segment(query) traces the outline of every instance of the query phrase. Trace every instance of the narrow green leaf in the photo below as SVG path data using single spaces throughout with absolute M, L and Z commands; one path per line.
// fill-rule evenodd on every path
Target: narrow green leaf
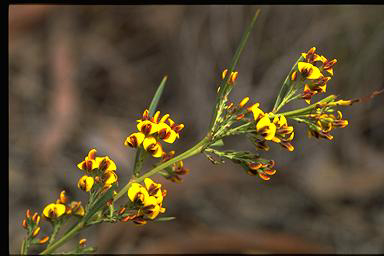
M 219 93 L 214 110 L 213 117 L 209 128 L 211 129 L 214 125 L 218 114 L 218 111 L 224 99 L 225 95 L 228 95 L 232 88 L 232 87 L 233 86 L 229 85 L 229 80 L 231 72 L 233 72 L 239 60 L 241 54 L 244 49 L 250 34 L 258 17 L 260 13 L 260 9 L 258 9 L 252 19 L 250 23 L 243 34 L 242 38 L 238 47 L 232 59 L 230 67 L 227 73 L 226 79 L 222 80 Z
M 166 82 L 167 80 L 167 76 L 164 76 L 164 77 L 161 82 L 157 89 L 157 90 L 153 98 L 149 107 L 149 116 L 151 116 L 151 117 L 155 114 L 155 110 L 156 110 L 160 99 L 162 94 L 165 87 Z
M 157 218 L 153 221 L 155 222 L 170 221 L 176 219 L 176 217 L 160 217 L 158 218 Z

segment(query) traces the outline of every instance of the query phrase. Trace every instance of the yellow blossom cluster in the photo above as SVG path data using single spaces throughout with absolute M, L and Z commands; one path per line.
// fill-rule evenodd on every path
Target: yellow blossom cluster
M 256 103 L 246 109 L 250 112 L 252 112 L 254 120 L 256 123 L 256 134 L 260 135 L 260 138 L 255 141 L 258 148 L 268 151 L 269 147 L 266 143 L 266 141 L 272 141 L 279 144 L 283 147 L 292 152 L 294 149 L 293 145 L 290 143 L 294 136 L 293 126 L 289 126 L 286 119 L 284 115 L 275 115 L 271 121 L 268 113 L 264 113 L 259 107 L 260 103 Z
M 28 235 L 31 239 L 35 239 L 37 244 L 42 244 L 46 243 L 49 239 L 49 236 L 44 236 L 43 238 L 39 239 L 35 238 L 39 235 L 41 229 L 40 225 L 39 227 L 41 217 L 40 216 L 36 211 L 32 216 L 30 209 L 29 208 L 26 212 L 26 217 L 22 222 L 22 226 L 27 230 L 28 234 Z
M 82 217 L 85 213 L 85 211 L 80 201 L 73 201 L 69 204 L 67 204 L 69 201 L 68 197 L 66 196 L 66 192 L 63 190 L 60 194 L 58 199 L 57 199 L 55 203 L 51 203 L 44 207 L 43 214 L 43 216 L 47 219 L 51 221 L 54 221 L 64 215 L 73 215 Z
M 78 183 L 78 187 L 82 190 L 89 192 L 95 184 L 101 184 L 103 191 L 111 187 L 113 183 L 117 182 L 118 178 L 115 172 L 117 168 L 115 163 L 107 156 L 101 157 L 96 157 L 96 149 L 91 149 L 85 159 L 76 166 L 87 173 L 79 179 Z
M 161 184 L 155 182 L 149 178 L 144 178 L 144 186 L 139 183 L 132 183 L 127 193 L 130 201 L 133 205 L 135 211 L 119 219 L 123 222 L 132 221 L 136 224 L 146 224 L 148 220 L 152 220 L 156 218 L 160 213 L 164 213 L 166 209 L 162 207 L 163 200 L 166 195 L 166 189 L 161 188 Z M 121 214 L 126 210 L 124 209 L 119 212 Z
M 333 74 L 333 67 L 337 61 L 336 59 L 330 60 L 323 56 L 315 53 L 316 49 L 317 48 L 313 47 L 306 53 L 301 54 L 303 61 L 299 61 L 297 65 L 297 70 L 293 71 L 291 75 L 291 80 L 294 81 L 298 80 L 304 82 L 304 89 L 301 95 L 301 99 L 302 98 L 309 104 L 312 97 L 316 94 L 326 92 L 327 82 L 332 78 Z M 300 77 L 297 75 L 300 74 Z
M 150 153 L 153 157 L 158 158 L 162 156 L 164 151 L 160 141 L 172 144 L 179 136 L 180 131 L 184 128 L 184 124 L 177 124 L 169 117 L 169 113 L 160 118 L 160 111 L 156 112 L 153 117 L 149 117 L 149 111 L 145 110 L 143 114 L 141 119 L 137 120 L 138 124 L 137 125 L 138 132 L 132 134 L 125 139 L 124 144 L 126 146 L 137 148 L 142 145 L 145 150 Z M 168 120 L 168 124 L 166 123 Z
M 306 120 L 311 123 L 307 126 L 309 127 L 308 132 L 309 137 L 324 138 L 330 140 L 334 139 L 330 133 L 333 129 L 338 128 L 344 128 L 348 125 L 348 121 L 342 119 L 342 115 L 341 111 L 337 111 L 337 117 L 332 113 L 324 113 L 321 109 L 317 109 L 315 113 L 312 113 L 305 116 Z

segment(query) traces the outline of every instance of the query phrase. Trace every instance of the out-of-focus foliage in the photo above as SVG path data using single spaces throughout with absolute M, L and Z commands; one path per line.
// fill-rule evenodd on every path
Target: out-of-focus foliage
M 28 207 L 34 212 L 42 209 L 46 202 L 52 202 L 60 191 L 66 190 L 71 198 L 83 200 L 85 195 L 74 186 L 78 178 L 76 165 L 93 146 L 102 154 L 108 153 L 115 161 L 119 171 L 119 182 L 124 184 L 130 176 L 135 155 L 123 145 L 124 139 L 135 127 L 135 121 L 147 106 L 162 77 L 168 75 L 167 85 L 158 107 L 164 114 L 171 111 L 174 118 L 184 123 L 183 139 L 171 145 L 176 152 L 182 152 L 204 136 L 209 124 L 221 71 L 228 66 L 242 34 L 257 6 L 67 6 L 19 5 L 10 7 L 9 32 L 9 197 L 9 211 L 10 253 L 18 253 L 24 233 L 21 222 Z M 274 252 L 383 252 L 384 198 L 384 163 L 383 96 L 378 96 L 372 101 L 347 108 L 343 113 L 350 125 L 341 131 L 335 131 L 334 142 L 310 140 L 306 137 L 304 124 L 294 135 L 295 152 L 280 154 L 279 147 L 268 153 L 279 165 L 279 171 L 269 183 L 247 175 L 236 164 L 212 165 L 201 155 L 185 161 L 190 171 L 181 184 L 166 182 L 168 193 L 167 216 L 176 216 L 176 220 L 138 227 L 131 225 L 103 225 L 84 232 L 89 244 L 97 245 L 99 253 Z M 334 76 L 326 91 L 348 99 L 363 96 L 383 87 L 384 53 L 384 6 L 285 6 L 261 6 L 261 13 L 237 68 L 240 75 L 232 96 L 241 99 L 246 96 L 270 109 L 283 80 L 300 53 L 315 45 L 320 52 L 338 59 Z M 232 146 L 253 147 L 245 141 L 233 139 L 225 142 Z M 41 221 L 42 230 L 50 226 Z

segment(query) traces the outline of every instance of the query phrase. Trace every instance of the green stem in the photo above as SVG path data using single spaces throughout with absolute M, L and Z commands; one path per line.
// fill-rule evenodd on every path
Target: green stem
M 133 182 L 140 182 L 144 180 L 144 179 L 153 175 L 159 172 L 169 166 L 179 161 L 197 154 L 201 152 L 205 147 L 211 143 L 210 139 L 206 136 L 204 139 L 188 150 L 181 154 L 157 166 L 143 175 L 128 182 L 118 193 L 114 198 L 114 202 L 116 201 L 124 195 L 126 194 L 129 188 Z
M 286 117 L 291 117 L 298 116 L 309 113 L 311 110 L 317 107 L 319 107 L 319 104 L 323 103 L 327 103 L 331 102 L 336 99 L 337 96 L 333 95 L 331 95 L 326 98 L 325 98 L 318 102 L 307 107 L 291 111 L 281 113 L 275 115 L 283 115 Z
M 23 239 L 22 245 L 21 248 L 21 255 L 27 255 L 28 250 L 29 246 L 29 241 L 28 243 L 27 239 Z
M 50 237 L 47 247 L 49 247 L 54 241 L 58 232 L 60 229 L 61 225 L 57 223 L 55 225 L 54 223 L 53 231 Z
M 82 229 L 85 227 L 85 222 L 83 221 L 81 221 L 72 229 L 62 237 L 50 246 L 46 248 L 43 252 L 40 253 L 40 255 L 48 254 L 52 252 L 64 244 L 67 240 L 71 238 L 75 235 Z

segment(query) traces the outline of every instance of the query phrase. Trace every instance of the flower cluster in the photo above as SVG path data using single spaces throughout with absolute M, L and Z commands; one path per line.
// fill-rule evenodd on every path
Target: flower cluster
M 82 190 L 89 192 L 93 188 L 94 184 L 101 185 L 102 189 L 105 190 L 109 189 L 112 185 L 112 184 L 117 182 L 118 178 L 115 172 L 117 168 L 115 163 L 107 156 L 101 157 L 96 157 L 96 149 L 91 149 L 85 159 L 76 166 L 87 173 L 79 179 L 78 183 L 78 187 Z
M 293 145 L 290 143 L 294 136 L 294 131 L 293 126 L 289 126 L 286 119 L 284 115 L 275 115 L 272 113 L 264 113 L 259 107 L 259 103 L 256 103 L 247 109 L 252 112 L 254 121 L 256 122 L 256 131 L 252 133 L 251 137 L 256 147 L 256 148 L 268 151 L 269 147 L 266 143 L 266 141 L 272 141 L 279 144 L 284 148 L 292 152 L 294 149 Z M 270 115 L 274 116 L 271 122 Z
M 310 113 L 302 117 L 307 124 L 308 128 L 308 135 L 311 137 L 320 138 L 324 138 L 330 140 L 334 139 L 330 133 L 333 129 L 338 128 L 344 128 L 348 125 L 348 121 L 342 119 L 342 112 L 338 110 L 335 117 L 333 108 L 327 107 L 329 108 L 317 108 L 314 113 Z
M 136 224 L 146 224 L 148 220 L 154 220 L 160 213 L 164 213 L 166 209 L 162 207 L 163 200 L 166 195 L 166 190 L 163 188 L 161 188 L 161 184 L 156 183 L 149 178 L 144 178 L 144 186 L 139 183 L 132 183 L 128 191 L 128 197 L 131 203 L 130 208 L 131 209 L 129 213 L 125 214 L 126 208 L 121 208 L 119 211 L 120 217 L 120 221 L 125 222 L 132 221 Z
M 49 239 L 49 236 L 44 236 L 43 238 L 39 239 L 36 237 L 39 235 L 41 228 L 39 225 L 40 223 L 40 219 L 41 219 L 40 215 L 36 212 L 32 215 L 30 210 L 29 208 L 26 212 L 26 218 L 22 220 L 22 225 L 27 231 L 27 238 L 26 240 L 28 244 L 28 246 L 31 244 L 42 244 L 46 243 Z
M 132 134 L 125 139 L 124 144 L 125 146 L 129 146 L 133 148 L 137 148 L 142 145 L 145 150 L 150 153 L 153 157 L 158 158 L 162 156 L 164 151 L 160 141 L 172 144 L 179 136 L 180 131 L 184 128 L 184 124 L 177 124 L 169 117 L 169 113 L 160 118 L 160 111 L 156 112 L 153 117 L 149 117 L 149 111 L 145 110 L 143 114 L 141 119 L 137 120 L 138 124 L 137 125 L 138 132 Z M 168 121 L 168 124 L 165 122 Z
M 316 94 L 326 92 L 327 82 L 332 78 L 333 74 L 333 67 L 337 61 L 336 59 L 330 60 L 323 56 L 315 53 L 316 49 L 317 48 L 313 47 L 306 53 L 302 53 L 301 58 L 297 65 L 297 70 L 294 70 L 291 75 L 291 80 L 294 81 L 299 80 L 300 82 L 304 82 L 304 89 L 301 95 L 301 99 L 302 98 L 309 104 L 312 97 Z
M 167 179 L 173 182 L 180 183 L 182 182 L 182 178 L 180 176 L 188 174 L 190 171 L 189 169 L 184 167 L 184 164 L 182 160 L 181 160 L 174 163 L 170 166 L 164 169 L 164 172 L 160 172 L 161 175 Z M 162 162 L 165 162 L 169 160 L 174 157 L 175 153 L 173 150 L 168 153 L 164 152 L 162 158 Z
M 51 203 L 45 206 L 43 211 L 43 215 L 47 220 L 51 222 L 55 222 L 59 220 L 61 216 L 69 216 L 69 215 L 81 217 L 85 215 L 85 210 L 80 201 L 72 201 L 72 202 L 68 204 L 69 200 L 67 196 L 65 191 L 63 190 L 60 194 L 58 199 L 57 199 L 55 203 Z

